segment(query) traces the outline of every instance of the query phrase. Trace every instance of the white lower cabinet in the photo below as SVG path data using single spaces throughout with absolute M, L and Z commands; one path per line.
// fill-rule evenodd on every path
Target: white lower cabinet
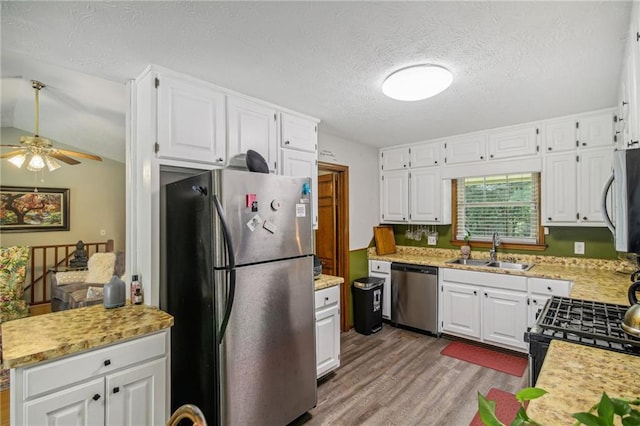
M 520 348 L 526 350 L 528 346 L 523 337 L 527 327 L 527 294 L 525 293 L 499 289 L 482 289 L 482 336 L 484 342 Z
M 391 262 L 374 260 L 369 260 L 369 276 L 384 279 L 382 299 L 382 317 L 389 320 L 391 312 L 391 278 L 390 274 L 391 268 Z
M 454 334 L 475 339 L 481 339 L 480 318 L 480 303 L 479 288 L 475 286 L 443 282 L 441 286 L 441 295 L 442 307 L 441 311 L 442 319 L 441 324 L 442 332 Z
M 66 357 L 12 370 L 11 405 L 11 425 L 48 425 L 164 425 L 169 415 L 169 394 L 166 380 L 169 351 L 168 330 L 151 335 Z
M 534 323 L 539 312 L 544 306 L 546 301 L 553 296 L 568 296 L 572 285 L 570 281 L 519 276 L 497 273 L 488 273 L 457 269 L 440 269 L 440 283 L 441 291 L 440 304 L 441 332 L 525 353 L 528 349 L 528 345 L 524 340 L 524 334 Z
M 527 327 L 527 277 L 495 273 L 488 273 L 455 269 L 441 269 L 441 303 L 440 307 L 442 332 L 522 352 L 528 349 L 523 337 Z
M 315 292 L 315 309 L 316 331 L 316 355 L 317 379 L 334 370 L 340 366 L 340 286 L 335 286 L 328 288 L 319 290 Z

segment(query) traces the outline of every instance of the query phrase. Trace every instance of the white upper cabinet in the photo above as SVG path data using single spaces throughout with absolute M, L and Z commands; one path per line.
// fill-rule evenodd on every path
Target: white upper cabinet
M 474 134 L 465 136 L 452 138 L 448 139 L 445 145 L 445 156 L 447 164 L 456 164 L 480 161 L 486 160 L 487 153 L 487 134 Z
M 282 148 L 303 150 L 301 151 L 317 152 L 317 122 L 287 113 L 281 113 L 281 144 Z
M 386 171 L 397 170 L 405 169 L 410 167 L 410 149 L 407 147 L 402 147 L 398 148 L 394 148 L 386 149 L 380 151 L 380 166 L 382 171 Z
M 604 184 L 611 173 L 613 154 L 613 148 L 600 148 L 588 150 L 584 149 L 576 152 L 547 155 L 544 162 L 543 176 L 542 221 L 545 226 L 561 225 L 588 226 L 604 226 L 601 208 L 601 199 Z M 611 200 L 607 200 L 610 208 Z
M 441 174 L 439 168 L 424 168 L 410 171 L 410 180 L 409 184 L 410 190 L 410 221 L 415 222 L 429 222 L 434 223 L 443 222 L 441 207 L 442 201 L 441 186 Z
M 618 146 L 623 149 L 634 148 L 640 148 L 640 35 L 640 4 L 637 2 L 633 2 L 632 16 L 627 41 L 618 105 L 616 131 L 616 137 L 618 140 Z
M 489 133 L 489 159 L 497 159 L 536 155 L 538 148 L 537 136 L 539 132 L 538 128 L 533 126 L 523 126 L 510 128 L 498 131 L 493 131 Z
M 442 155 L 443 145 L 440 141 L 435 143 L 425 143 L 414 145 L 409 148 L 410 152 L 410 166 L 413 168 L 422 167 L 437 166 L 443 164 Z
M 273 107 L 230 95 L 227 100 L 228 146 L 228 154 L 230 159 L 239 154 L 243 154 L 251 149 L 261 154 L 265 159 L 271 172 L 275 172 L 277 165 L 277 110 Z
M 381 174 L 381 222 L 406 222 L 409 218 L 409 204 L 408 200 L 409 194 L 409 185 L 408 187 L 409 178 L 408 171 L 402 170 L 396 170 L 392 171 L 386 171 Z
M 567 120 L 551 121 L 545 125 L 544 135 L 545 143 L 545 152 L 550 153 L 560 152 L 574 150 L 576 149 L 576 121 L 571 119 Z
M 608 112 L 606 113 L 585 117 L 577 121 L 577 141 L 581 148 L 612 147 L 614 143 L 613 136 L 613 115 Z
M 187 161 L 217 165 L 223 165 L 226 159 L 225 149 L 224 95 L 202 84 L 197 84 L 186 79 L 175 77 L 169 74 L 161 73 L 156 76 L 158 122 L 156 151 L 158 158 Z
M 575 153 L 570 153 L 566 154 L 560 154 L 548 155 L 545 159 L 543 172 L 542 199 L 542 221 L 545 226 L 560 224 L 574 224 L 577 220 L 576 216 L 577 210 L 577 196 L 576 192 L 577 184 L 577 162 Z
M 614 143 L 613 114 L 609 111 L 577 117 L 573 117 L 550 121 L 545 126 L 545 152 L 551 153 L 574 150 L 581 148 L 593 148 L 609 146 L 613 147 Z

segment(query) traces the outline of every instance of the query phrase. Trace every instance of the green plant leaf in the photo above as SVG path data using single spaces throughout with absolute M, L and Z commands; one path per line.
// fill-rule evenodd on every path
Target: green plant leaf
M 622 417 L 631 413 L 631 408 L 628 401 L 622 399 L 616 398 L 611 398 L 611 402 L 613 406 L 615 414 L 620 416 Z
M 526 420 L 516 417 L 510 424 L 510 426 L 522 426 L 526 424 Z
M 609 426 L 613 426 L 614 411 L 614 407 L 608 395 L 604 391 L 603 393 L 600 402 L 599 401 L 597 412 L 598 412 L 598 416 L 603 423 Z
M 548 393 L 546 390 L 540 388 L 531 387 L 524 388 L 515 394 L 517 400 L 522 403 L 539 398 L 544 395 Z
M 580 413 L 576 413 L 572 414 L 572 417 L 576 418 L 580 424 L 583 424 L 587 426 L 605 426 L 605 424 L 600 422 L 600 419 L 591 413 L 582 412 Z
M 481 419 L 484 424 L 488 426 L 506 426 L 500 422 L 495 413 L 496 402 L 487 400 L 479 391 L 478 393 L 478 411 Z

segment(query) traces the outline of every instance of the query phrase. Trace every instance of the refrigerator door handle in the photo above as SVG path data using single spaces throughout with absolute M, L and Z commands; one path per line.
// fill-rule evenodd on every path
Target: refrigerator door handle
M 218 335 L 218 345 L 222 343 L 232 309 L 235 292 L 236 271 L 235 270 L 235 260 L 230 231 L 228 226 L 223 208 L 217 196 L 213 195 L 213 201 L 221 223 L 223 234 L 228 255 L 228 265 L 225 269 L 229 278 L 228 282 L 229 284 L 226 303 L 223 317 Z
M 609 213 L 607 209 L 607 195 L 611 188 L 611 186 L 614 180 L 614 173 L 612 172 L 610 176 L 607 180 L 604 186 L 602 195 L 601 204 L 601 209 L 604 221 L 611 232 L 615 238 L 615 227 L 610 217 Z

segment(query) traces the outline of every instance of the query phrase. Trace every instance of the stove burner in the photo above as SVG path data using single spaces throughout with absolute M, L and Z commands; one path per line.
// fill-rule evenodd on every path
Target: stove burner
M 538 319 L 536 326 L 545 335 L 555 338 L 584 343 L 589 345 L 617 350 L 626 352 L 625 347 L 631 352 L 640 352 L 640 339 L 627 334 L 621 327 L 624 316 L 628 307 L 620 305 L 562 297 L 553 296 L 545 306 Z

